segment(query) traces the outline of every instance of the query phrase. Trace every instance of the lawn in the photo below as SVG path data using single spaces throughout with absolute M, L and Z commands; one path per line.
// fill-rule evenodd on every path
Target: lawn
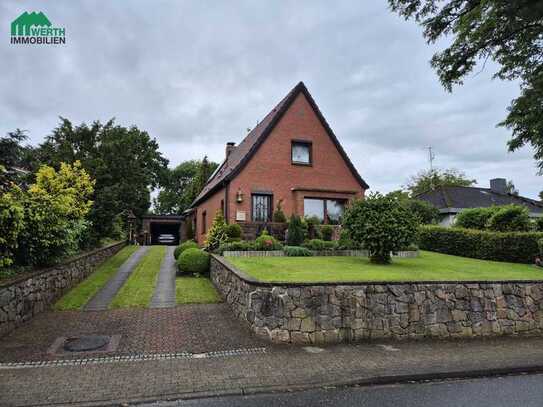
M 166 246 L 151 246 L 148 251 L 138 264 L 128 279 L 114 298 L 109 308 L 145 307 L 148 306 L 153 295 L 161 264 L 165 256 L 166 250 Z
M 179 304 L 212 303 L 220 302 L 220 297 L 212 284 L 208 278 L 200 277 L 176 277 L 176 303 Z
M 87 278 L 67 293 L 54 305 L 54 309 L 59 310 L 74 310 L 81 309 L 107 282 L 117 271 L 120 266 L 127 260 L 129 256 L 137 250 L 139 246 L 126 246 L 113 256 L 108 259 L 103 263 Z
M 532 280 L 543 279 L 543 270 L 531 265 L 480 260 L 442 254 L 431 252 L 421 251 L 420 256 L 416 258 L 394 258 L 391 265 L 379 265 L 371 264 L 368 258 L 360 257 L 241 257 L 228 257 L 227 261 L 249 275 L 262 281 L 271 282 L 321 282 L 354 281 L 419 281 L 484 280 Z

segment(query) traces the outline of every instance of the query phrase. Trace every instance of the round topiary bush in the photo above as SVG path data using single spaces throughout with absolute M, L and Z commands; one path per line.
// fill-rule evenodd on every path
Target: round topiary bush
M 191 240 L 187 240 L 177 247 L 174 251 L 174 258 L 177 259 L 182 252 L 190 248 L 198 248 L 198 244 L 195 241 Z
M 369 251 L 371 261 L 375 263 L 389 263 L 391 259 L 391 252 L 400 250 L 415 240 L 417 229 L 417 222 L 412 213 L 405 209 L 398 199 L 375 193 L 362 200 L 355 201 L 349 206 L 344 215 L 343 224 L 349 235 L 356 243 L 361 244 Z
M 210 255 L 206 252 L 197 248 L 189 248 L 182 252 L 177 261 L 177 266 L 180 273 L 193 274 L 205 274 L 209 271 L 210 259 Z

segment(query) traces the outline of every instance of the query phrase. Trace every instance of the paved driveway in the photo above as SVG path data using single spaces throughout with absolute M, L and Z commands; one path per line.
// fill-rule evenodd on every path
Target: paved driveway
M 263 346 L 263 342 L 257 339 L 250 331 L 235 318 L 225 303 L 217 304 L 184 305 L 173 308 L 141 309 L 121 309 L 91 312 L 70 311 L 42 313 L 26 324 L 0 339 L 0 362 L 6 362 L 88 357 L 80 354 L 66 355 L 47 353 L 57 338 L 94 334 L 103 335 L 121 335 L 116 351 L 108 354 L 122 355 L 152 353 L 190 352 L 195 353 Z

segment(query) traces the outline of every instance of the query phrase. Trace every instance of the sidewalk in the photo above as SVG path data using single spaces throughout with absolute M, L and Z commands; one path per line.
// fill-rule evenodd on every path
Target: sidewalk
M 478 375 L 523 370 L 543 370 L 543 338 L 499 338 L 495 339 L 462 341 L 380 342 L 328 347 L 323 350 L 311 348 L 267 346 L 265 352 L 208 353 L 184 355 L 163 355 L 157 360 L 123 361 L 71 366 L 0 368 L 0 405 L 38 405 L 73 403 L 108 404 L 230 394 L 243 394 L 266 391 L 280 391 L 336 385 L 381 383 L 410 380 Z

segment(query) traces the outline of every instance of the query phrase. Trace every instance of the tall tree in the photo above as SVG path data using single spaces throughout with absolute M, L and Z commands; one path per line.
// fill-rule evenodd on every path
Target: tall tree
M 205 184 L 210 175 L 214 172 L 218 165 L 217 163 L 211 162 L 205 157 L 200 161 L 194 160 L 186 161 L 180 164 L 174 169 L 169 171 L 164 183 L 158 195 L 153 202 L 154 212 L 160 214 L 180 214 L 190 206 Z
M 424 27 L 424 36 L 431 44 L 445 37 L 452 36 L 452 44 L 432 57 L 431 64 L 436 70 L 442 84 L 450 92 L 454 85 L 461 85 L 466 76 L 471 73 L 480 60 L 494 60 L 499 67 L 494 77 L 504 80 L 517 80 L 520 85 L 520 96 L 512 100 L 507 117 L 498 125 L 511 129 L 512 137 L 508 143 L 509 150 L 514 151 L 527 144 L 531 144 L 535 150 L 534 155 L 541 173 L 543 173 L 543 1 L 536 0 L 389 0 L 391 9 L 407 19 L 413 19 Z
M 412 197 L 416 197 L 416 195 L 432 190 L 438 187 L 453 186 L 471 186 L 476 183 L 476 179 L 469 179 L 463 172 L 453 169 L 447 169 L 443 170 L 433 169 L 435 170 L 420 171 L 417 175 L 410 177 L 406 186 L 405 187 L 410 193 Z
M 146 131 L 139 130 L 136 126 L 124 127 L 116 124 L 113 119 L 104 124 L 96 120 L 90 126 L 84 123 L 75 126 L 67 119 L 61 118 L 61 122 L 38 148 L 37 155 L 41 161 L 56 168 L 60 168 L 60 163 L 80 161 L 85 169 L 96 181 L 93 199 L 94 203 L 89 216 L 92 223 L 93 234 L 95 238 L 110 236 L 115 233 L 119 217 L 129 210 L 139 217 L 145 214 L 150 206 L 150 189 L 155 188 L 163 181 L 168 161 L 159 151 L 159 146 L 156 140 L 151 138 Z

